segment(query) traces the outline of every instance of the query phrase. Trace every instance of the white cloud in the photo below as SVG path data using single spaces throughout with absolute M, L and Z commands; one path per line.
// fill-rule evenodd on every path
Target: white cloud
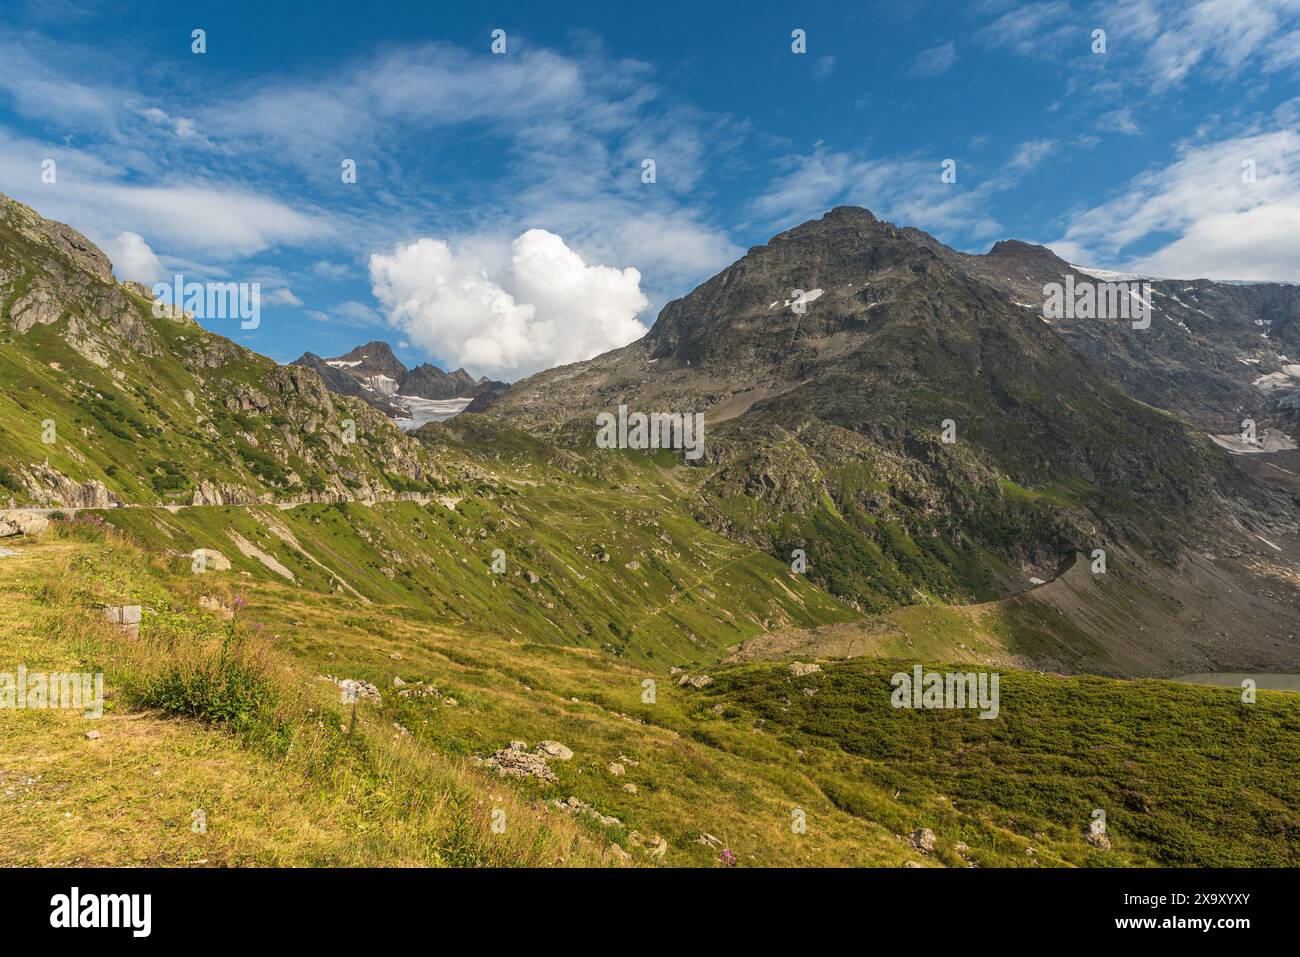
M 922 51 L 915 59 L 911 68 L 911 74 L 923 76 L 937 76 L 947 71 L 955 64 L 957 57 L 955 43 L 949 41 L 935 47 Z
M 352 328 L 363 328 L 384 325 L 384 318 L 372 307 L 356 301 L 347 301 L 338 304 L 327 311 L 323 310 L 310 309 L 305 312 L 311 319 Z
M 103 244 L 103 251 L 108 255 L 114 266 L 115 275 L 121 280 L 131 280 L 150 285 L 164 278 L 167 272 L 152 249 L 138 233 L 125 231 Z
M 1088 50 L 1089 32 L 1083 25 L 1080 18 L 1065 0 L 1045 0 L 1040 2 L 1021 5 L 1003 14 L 977 34 L 980 39 L 996 47 L 1004 47 L 1026 56 L 1055 56 L 1067 48 L 1072 41 L 1077 42 L 1082 50 Z
M 302 301 L 288 288 L 278 288 L 262 295 L 262 301 L 267 305 L 303 306 Z
M 1031 170 L 1048 157 L 1057 146 L 1056 141 L 1043 139 L 1027 141 L 1023 143 L 1017 148 L 1010 161 L 1010 166 L 1013 171 L 1024 172 Z
M 1294 64 L 1300 37 L 1297 21 L 1300 5 L 1293 0 L 1167 0 L 1114 0 L 1101 6 L 1097 20 L 1108 25 L 1111 35 L 1143 51 L 1142 79 L 1157 93 L 1180 86 L 1195 70 L 1204 70 L 1217 79 L 1232 78 L 1251 66 L 1268 73 L 1284 69 Z
M 313 275 L 329 281 L 335 281 L 345 278 L 351 270 L 346 264 L 321 260 L 311 264 L 310 271 Z
M 588 264 L 555 233 L 532 228 L 513 241 L 507 262 L 491 262 L 490 243 L 470 244 L 456 252 L 444 241 L 426 238 L 399 247 L 390 255 L 372 255 L 369 266 L 375 295 L 391 322 L 410 342 L 445 361 L 496 377 L 516 378 L 552 366 L 586 359 L 641 338 L 647 328 L 635 318 L 649 303 L 640 288 L 639 270 Z
M 1121 69 L 1107 71 L 1108 79 L 1091 87 L 1094 102 L 1097 94 L 1136 86 L 1154 95 L 1177 89 L 1197 72 L 1218 83 L 1234 79 L 1249 71 L 1269 73 L 1290 69 L 1300 60 L 1300 4 L 1295 0 L 1110 0 L 1074 6 L 1064 0 L 1043 0 L 1009 9 L 975 34 L 991 46 L 1011 50 L 1023 56 L 1067 62 L 1072 67 L 1071 92 L 1082 82 L 1079 67 L 1101 68 L 1111 57 Z M 1107 31 L 1107 51 L 1105 57 L 1091 54 L 1091 31 L 1097 27 Z
M 1240 136 L 1184 149 L 1173 163 L 1133 178 L 1117 196 L 1100 205 L 1075 213 L 1062 237 L 1048 245 L 1072 262 L 1177 278 L 1300 280 L 1300 248 L 1294 240 L 1300 233 L 1300 136 L 1283 108 L 1277 116 L 1281 128 L 1267 131 L 1253 130 Z M 1246 161 L 1254 163 L 1254 182 L 1243 182 Z
M 1004 173 L 995 178 L 976 182 L 969 167 L 959 161 L 956 183 L 943 183 L 941 161 L 908 157 L 880 159 L 826 149 L 819 144 L 810 154 L 785 159 L 792 171 L 774 180 L 768 190 L 754 199 L 749 208 L 772 227 L 787 228 L 817 217 L 838 204 L 862 205 L 881 218 L 934 231 L 960 231 L 979 238 L 996 232 L 1000 226 L 984 213 L 991 193 L 1012 186 L 1052 145 L 1045 141 L 1025 144 Z
M 16 66 L 3 62 L 6 36 L 0 28 L 0 100 L 21 98 L 33 115 L 75 136 L 76 149 L 28 141 L 9 158 L 0 129 L 0 188 L 101 242 L 127 228 L 146 237 L 167 265 L 188 259 L 238 268 L 238 261 L 288 247 L 308 247 L 312 259 L 346 261 L 346 250 L 385 250 L 401 238 L 431 234 L 445 237 L 459 250 L 468 235 L 515 236 L 534 226 L 559 234 L 589 262 L 636 262 L 644 274 L 644 289 L 656 305 L 701 281 L 744 252 L 694 204 L 699 189 L 749 134 L 745 124 L 726 115 L 707 114 L 664 94 L 649 63 L 607 56 L 595 42 L 565 54 L 520 44 L 507 58 L 437 42 L 385 47 L 314 71 L 252 76 L 214 92 L 149 84 L 127 58 L 104 61 L 99 51 L 51 41 Z M 474 143 L 501 163 L 465 169 L 433 163 L 426 137 L 436 130 L 438 142 Z M 74 94 L 54 102 L 31 91 L 36 81 L 65 89 L 79 81 L 102 95 L 81 109 Z M 349 266 L 326 263 L 293 276 L 294 284 L 347 278 Z M 47 155 L 59 158 L 60 188 L 41 190 L 38 163 Z M 462 199 L 487 177 L 504 202 L 480 205 Z M 340 192 L 339 158 L 357 159 L 361 185 Z M 658 163 L 657 183 L 641 183 L 641 161 L 649 157 Z M 83 115 L 93 107 L 101 116 L 93 123 Z

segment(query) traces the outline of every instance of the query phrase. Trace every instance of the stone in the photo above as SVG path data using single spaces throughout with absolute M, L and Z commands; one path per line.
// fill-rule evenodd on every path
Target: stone
M 93 730 L 86 732 L 85 737 L 89 740 L 97 740 L 101 738 L 101 733 L 97 730 Z
M 931 854 L 934 852 L 936 836 L 932 830 L 928 828 L 921 828 L 912 832 L 910 836 L 909 841 L 913 848 L 927 854 Z
M 44 516 L 36 513 L 17 510 L 0 512 L 0 537 L 7 537 L 17 535 L 34 535 L 45 531 L 49 525 L 49 520 Z
M 683 674 L 677 684 L 682 687 L 689 686 L 698 689 L 712 684 L 713 680 L 709 675 L 701 675 L 693 676 Z
M 104 620 L 116 627 L 129 637 L 138 637 L 142 614 L 141 606 L 111 606 L 104 609 Z
M 616 762 L 608 764 L 608 772 L 615 777 L 621 776 L 625 773 L 625 769 L 623 765 Z
M 548 767 L 545 758 L 538 754 L 528 752 L 522 742 L 512 742 L 511 746 L 497 751 L 484 764 L 496 771 L 497 775 L 522 779 L 532 777 L 553 784 L 558 780 L 555 774 Z
M 1085 842 L 1095 848 L 1104 851 L 1111 851 L 1111 843 L 1108 837 L 1104 831 L 1090 827 L 1084 836 Z
M 205 595 L 199 598 L 198 603 L 199 607 L 203 610 L 217 614 L 221 617 L 228 620 L 233 618 L 233 610 L 218 598 L 213 596 Z
M 192 562 L 208 571 L 227 571 L 231 569 L 231 563 L 221 552 L 212 549 L 202 548 L 191 552 Z
M 535 751 L 545 759 L 552 760 L 568 761 L 574 756 L 574 752 L 556 740 L 546 740 L 538 743 Z
M 611 844 L 609 848 L 610 854 L 620 863 L 629 863 L 632 859 L 632 855 L 617 844 Z
M 338 679 L 328 675 L 322 677 L 335 683 L 343 693 L 344 703 L 352 703 L 358 701 L 367 700 L 376 703 L 382 703 L 382 697 L 378 688 L 369 682 L 357 679 Z
M 819 665 L 812 663 L 793 662 L 789 666 L 790 673 L 796 677 L 800 677 L 819 672 L 822 670 Z

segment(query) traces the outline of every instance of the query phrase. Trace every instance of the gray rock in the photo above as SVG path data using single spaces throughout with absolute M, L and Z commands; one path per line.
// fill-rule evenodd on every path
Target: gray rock
M 511 746 L 497 751 L 484 763 L 501 776 L 512 777 L 521 779 L 531 777 L 550 783 L 555 783 L 558 779 L 548 766 L 545 758 L 538 754 L 527 752 L 524 742 L 512 742 Z
M 5 537 L 17 535 L 36 535 L 48 529 L 49 521 L 45 516 L 34 513 L 15 510 L 0 512 L 0 537 Z
M 931 854 L 934 852 L 936 837 L 933 831 L 928 828 L 921 828 L 912 832 L 909 839 L 909 842 L 913 848 L 927 854 Z
M 682 687 L 689 686 L 697 689 L 705 687 L 712 684 L 713 680 L 709 675 L 699 675 L 695 676 L 687 675 L 682 675 L 678 683 Z
M 552 760 L 568 761 L 574 756 L 574 752 L 556 740 L 545 740 L 538 744 L 535 751 L 546 760 Z

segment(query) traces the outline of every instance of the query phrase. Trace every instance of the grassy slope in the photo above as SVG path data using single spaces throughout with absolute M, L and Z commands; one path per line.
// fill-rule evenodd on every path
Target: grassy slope
M 1001 857 L 1024 855 L 1032 845 L 1040 862 L 1058 857 L 1066 862 L 1217 866 L 1300 865 L 1300 811 L 1293 796 L 1300 785 L 1300 696 L 1262 691 L 1256 704 L 1242 704 L 1239 690 L 1210 690 L 1158 681 L 1119 682 L 1107 679 L 1007 671 L 1001 681 L 1001 717 L 984 721 L 971 712 L 895 710 L 890 703 L 890 674 L 911 669 L 913 661 L 875 661 L 842 664 L 821 675 L 797 678 L 770 666 L 747 666 L 726 672 L 704 695 L 708 701 L 764 722 L 764 731 L 804 751 L 812 775 L 841 809 L 898 827 L 907 826 L 878 796 L 891 790 L 926 806 L 925 823 L 941 835 L 940 854 L 953 864 L 951 845 L 961 839 L 974 848 L 987 841 Z M 1103 855 L 1079 840 L 1097 807 L 1105 811 L 1114 851 Z
M 288 581 L 240 552 L 232 532 L 280 562 L 309 594 L 341 591 L 351 617 L 366 617 L 375 605 L 399 608 L 411 620 L 532 641 L 599 648 L 617 657 L 669 666 L 716 661 L 728 648 L 771 627 L 803 626 L 849 619 L 850 611 L 777 561 L 701 527 L 684 509 L 678 475 L 628 454 L 618 469 L 622 480 L 574 474 L 538 463 L 514 480 L 487 481 L 458 502 L 304 505 L 292 509 L 213 507 L 167 511 L 122 509 L 102 513 L 110 523 L 182 556 L 199 547 L 218 549 L 242 572 Z M 495 549 L 505 552 L 506 574 L 490 572 Z
M 169 715 L 142 696 L 149 674 L 186 659 L 187 650 L 225 633 L 227 625 L 185 604 L 187 588 L 140 550 L 92 531 L 24 547 L 0 564 L 0 661 L 25 663 L 31 671 L 104 670 L 106 715 L 97 722 L 72 711 L 0 711 L 0 815 L 6 836 L 0 856 L 4 865 L 195 865 L 504 865 L 609 862 L 601 844 L 567 819 L 538 813 L 515 795 L 492 786 L 463 762 L 393 738 L 392 727 L 363 715 L 353 735 L 344 735 L 337 692 L 329 685 L 289 671 L 280 655 L 271 650 L 262 680 L 275 696 L 275 739 L 259 732 L 258 723 L 237 732 Z M 138 642 L 126 641 L 101 623 L 95 607 L 128 596 L 145 603 L 148 618 Z M 512 825 L 503 836 L 491 833 L 489 811 L 501 806 Z M 196 807 L 206 813 L 206 832 L 191 828 Z M 89 729 L 101 731 L 98 741 L 85 739 Z
M 119 292 L 147 329 L 158 355 L 139 354 L 105 333 L 102 347 L 112 357 L 106 367 L 90 360 L 69 343 L 69 315 L 79 307 L 73 302 L 54 325 L 37 325 L 21 335 L 7 320 L 8 304 L 0 304 L 0 469 L 0 496 L 26 499 L 13 476 L 19 466 L 45 462 L 77 483 L 98 479 L 125 503 L 189 502 L 199 480 L 242 487 L 278 498 L 367 486 L 380 492 L 429 491 L 444 484 L 425 463 L 424 478 L 387 473 L 388 450 L 397 443 L 418 459 L 421 452 L 390 421 L 358 400 L 332 395 L 329 410 L 295 394 L 282 394 L 269 383 L 278 370 L 275 362 L 244 349 L 193 324 L 153 317 L 149 306 L 140 296 Z M 270 405 L 263 411 L 231 409 L 226 403 L 249 390 L 265 395 Z M 346 418 L 356 421 L 356 443 L 345 446 L 338 441 Z M 11 256 L 22 250 L 0 229 L 0 251 Z M 44 443 L 45 422 L 55 423 L 56 442 Z
M 905 860 L 963 866 L 956 844 L 978 865 L 1272 864 L 1300 862 L 1300 818 L 1294 806 L 1300 702 L 1294 695 L 1262 692 L 1258 705 L 1242 707 L 1233 692 L 1169 684 L 1003 672 L 1002 718 L 985 722 L 968 713 L 895 711 L 888 705 L 890 662 L 857 660 L 797 679 L 781 664 L 710 667 L 715 684 L 703 690 L 679 689 L 662 664 L 640 665 L 588 650 L 423 622 L 399 606 L 369 606 L 238 571 L 191 576 L 177 560 L 154 559 L 117 537 L 57 530 L 54 541 L 24 544 L 21 558 L 0 561 L 1 659 L 51 666 L 62 661 L 105 667 L 113 703 L 98 743 L 81 740 L 85 722 L 52 712 L 2 714 L 6 774 L 48 769 L 16 814 L 25 841 L 7 843 L 20 860 L 431 863 L 598 861 L 610 841 L 630 848 L 636 862 L 650 862 L 631 832 L 667 838 L 669 864 L 716 864 L 721 849 L 697 843 L 702 832 L 717 836 L 742 864 L 900 865 Z M 240 619 L 266 644 L 266 673 L 279 691 L 273 735 L 225 731 L 155 716 L 123 721 L 146 677 L 226 627 L 218 618 L 194 611 L 203 593 L 229 603 L 237 591 L 249 599 Z M 576 752 L 572 762 L 555 763 L 559 784 L 505 782 L 472 767 L 472 755 L 486 755 L 513 739 L 558 738 Z M 360 749 L 347 746 L 334 691 L 320 673 L 369 679 L 383 690 L 383 704 L 359 707 Z M 140 644 L 106 639 L 93 607 L 130 598 L 146 606 Z M 47 812 L 30 799 L 53 801 L 88 824 L 40 844 Z M 546 802 L 571 795 L 621 822 L 608 827 L 546 809 Z M 1108 811 L 1113 852 L 1092 851 L 1081 839 L 1096 806 Z M 940 836 L 935 857 L 917 855 L 900 836 L 925 825 Z M 221 809 L 203 840 L 186 830 L 190 804 Z M 403 698 L 394 694 L 393 677 L 436 686 L 442 697 Z M 485 830 L 494 806 L 507 808 L 506 840 Z M 122 838 L 106 841 L 97 818 L 115 813 Z M 795 806 L 807 812 L 808 833 L 796 836 L 789 826 Z M 656 702 L 642 702 L 642 681 L 658 680 Z M 409 802 L 421 796 L 428 804 L 412 823 Z

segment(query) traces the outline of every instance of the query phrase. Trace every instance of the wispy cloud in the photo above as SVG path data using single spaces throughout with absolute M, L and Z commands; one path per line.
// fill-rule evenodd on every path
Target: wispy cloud
M 953 41 L 949 41 L 925 50 L 918 54 L 912 64 L 910 71 L 914 75 L 930 77 L 940 75 L 948 71 L 957 61 L 956 45 Z
M 1217 141 L 1182 147 L 1176 160 L 1135 177 L 1111 200 L 1073 213 L 1064 232 L 1051 246 L 1071 261 L 1178 278 L 1300 280 L 1300 248 L 1294 240 L 1300 233 L 1300 138 L 1293 104 L 1275 113 L 1268 121 Z

